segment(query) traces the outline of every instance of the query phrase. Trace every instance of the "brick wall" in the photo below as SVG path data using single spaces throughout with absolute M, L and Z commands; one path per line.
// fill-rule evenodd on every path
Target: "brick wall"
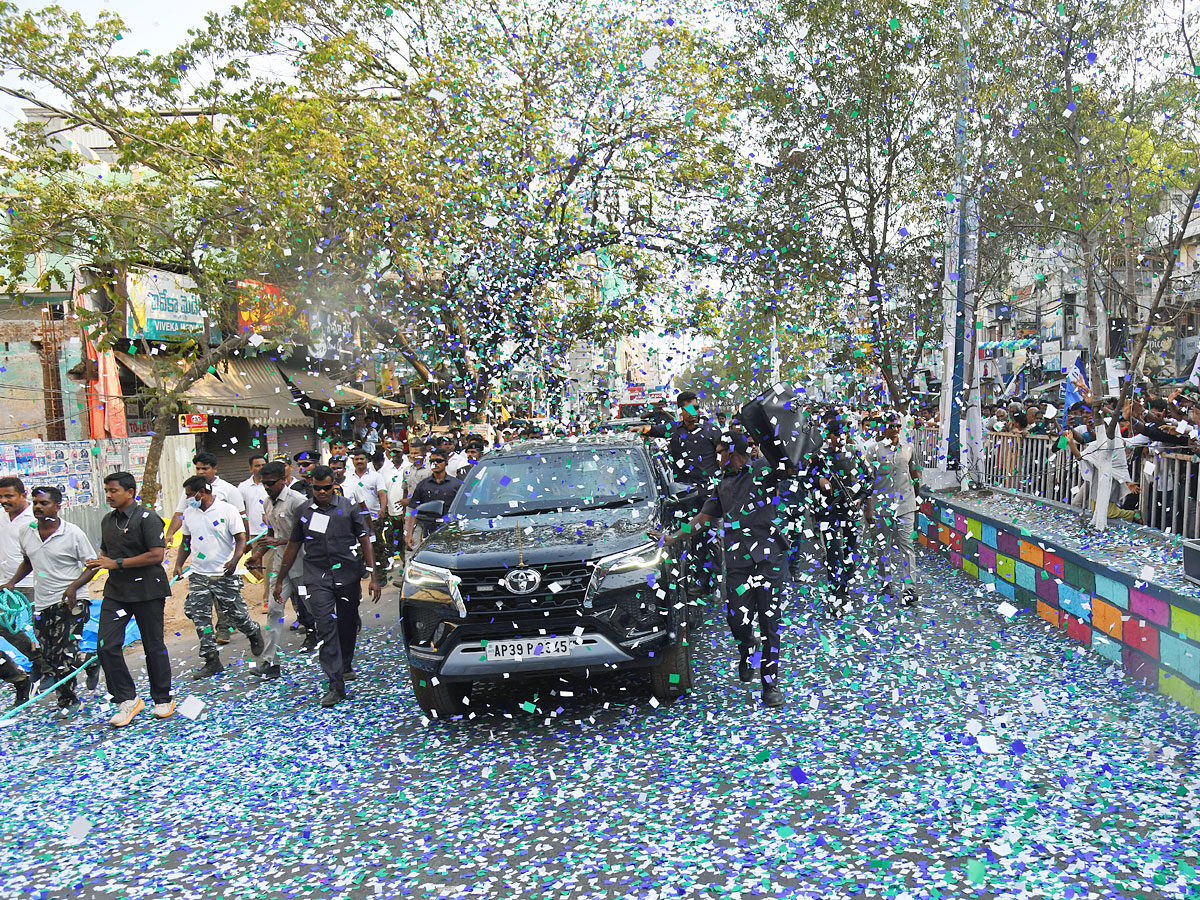
M 982 582 L 994 585 L 999 595 L 1030 611 L 1071 639 L 1119 665 L 1130 675 L 1200 713 L 1200 601 L 1108 568 L 1015 525 L 985 516 L 970 508 L 942 498 L 923 500 L 918 519 L 919 544 L 940 554 L 955 567 Z

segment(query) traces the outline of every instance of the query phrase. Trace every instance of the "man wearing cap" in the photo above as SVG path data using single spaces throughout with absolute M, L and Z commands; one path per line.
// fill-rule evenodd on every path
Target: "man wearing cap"
M 312 486 L 312 470 L 317 464 L 316 454 L 311 451 L 298 451 L 293 457 L 300 477 L 291 484 L 291 489 L 306 496 L 310 501 L 313 495 Z
M 278 570 L 290 573 L 302 549 L 305 555 L 302 567 L 302 588 L 318 628 L 320 664 L 328 680 L 326 692 L 319 703 L 327 709 L 346 699 L 345 682 L 356 678 L 352 665 L 360 619 L 359 611 L 362 595 L 361 580 L 365 570 L 370 576 L 369 589 L 373 603 L 380 600 L 380 586 L 375 574 L 369 527 L 364 515 L 352 502 L 335 492 L 334 472 L 329 467 L 319 466 L 313 471 L 314 501 L 301 508 Z M 277 579 L 271 592 L 277 605 L 283 603 L 283 583 Z
M 780 604 L 782 587 L 788 568 L 788 547 L 782 531 L 780 484 L 788 474 L 783 467 L 773 468 L 767 463 L 751 463 L 749 441 L 740 433 L 719 438 L 716 449 L 723 475 L 699 512 L 681 528 L 664 539 L 670 545 L 720 519 L 726 566 L 726 607 L 728 626 L 739 647 L 739 679 L 748 683 L 753 675 L 752 656 L 759 645 L 754 634 L 755 617 L 763 641 L 761 663 L 762 701 L 768 707 L 780 707 L 785 700 L 779 685 L 778 670 L 781 642 Z

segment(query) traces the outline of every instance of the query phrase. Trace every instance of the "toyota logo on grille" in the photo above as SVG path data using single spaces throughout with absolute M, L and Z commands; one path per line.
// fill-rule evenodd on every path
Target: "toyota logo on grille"
M 537 571 L 532 569 L 523 568 L 510 571 L 504 578 L 505 587 L 513 594 L 529 594 L 538 588 L 542 580 L 541 574 Z

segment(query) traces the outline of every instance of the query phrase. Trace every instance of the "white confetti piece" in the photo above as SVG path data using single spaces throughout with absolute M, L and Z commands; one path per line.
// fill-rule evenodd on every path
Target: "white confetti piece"
M 83 816 L 79 816 L 71 822 L 67 832 L 69 842 L 74 843 L 81 843 L 92 828 L 92 823 Z
M 206 706 L 205 702 L 195 695 L 191 695 L 184 700 L 179 706 L 177 711 L 182 716 L 190 720 L 196 720 L 201 714 Z

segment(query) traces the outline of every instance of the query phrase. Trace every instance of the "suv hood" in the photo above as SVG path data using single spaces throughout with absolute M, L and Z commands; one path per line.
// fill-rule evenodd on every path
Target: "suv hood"
M 507 518 L 459 520 L 445 524 L 428 538 L 414 557 L 419 562 L 458 570 L 587 561 L 643 545 L 648 542 L 647 531 L 660 525 L 652 505 L 631 508 L 640 514 L 636 519 L 631 516 L 631 509 L 556 513 Z

